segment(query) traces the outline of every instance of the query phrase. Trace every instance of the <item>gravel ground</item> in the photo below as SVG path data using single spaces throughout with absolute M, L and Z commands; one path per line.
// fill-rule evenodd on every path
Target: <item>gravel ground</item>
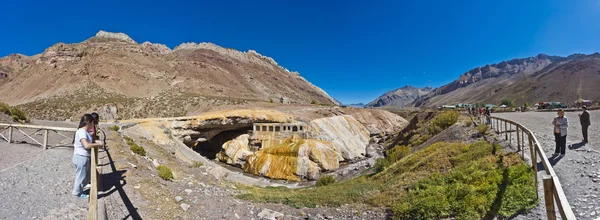
M 555 112 L 533 112 L 511 113 L 503 113 L 493 114 L 495 116 L 512 120 L 520 123 L 529 129 L 532 130 L 551 161 L 554 165 L 553 167 L 559 178 L 568 200 L 575 214 L 578 219 L 600 219 L 600 140 L 599 136 L 600 132 L 600 111 L 590 111 L 592 124 L 589 128 L 589 143 L 585 145 L 581 143 L 582 138 L 581 127 L 577 114 L 582 112 L 568 112 L 564 115 L 570 120 L 567 141 L 567 151 L 565 157 L 551 158 L 555 148 L 554 137 L 551 123 L 556 114 Z M 545 218 L 545 209 L 538 207 L 526 216 L 532 219 Z M 543 194 L 540 194 L 540 203 L 544 204 Z M 500 140 L 504 140 L 502 134 Z M 513 146 L 516 141 L 513 139 Z
M 82 219 L 86 217 L 87 209 L 87 200 L 76 198 L 71 195 L 74 178 L 74 169 L 71 163 L 72 149 L 64 148 L 59 148 L 43 151 L 39 147 L 26 144 L 8 144 L 4 141 L 0 146 L 2 153 L 0 167 L 6 167 L 0 171 L 0 215 L 0 219 Z

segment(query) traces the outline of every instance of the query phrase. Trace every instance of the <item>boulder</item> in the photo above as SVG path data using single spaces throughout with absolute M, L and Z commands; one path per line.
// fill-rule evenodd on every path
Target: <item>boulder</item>
M 232 140 L 225 142 L 222 146 L 222 151 L 217 154 L 216 156 L 219 161 L 224 162 L 228 164 L 242 166 L 244 165 L 247 157 L 253 154 L 249 147 L 249 134 L 243 134 Z
M 263 220 L 275 220 L 282 219 L 285 215 L 281 213 L 268 209 L 264 208 L 258 215 L 258 217 Z

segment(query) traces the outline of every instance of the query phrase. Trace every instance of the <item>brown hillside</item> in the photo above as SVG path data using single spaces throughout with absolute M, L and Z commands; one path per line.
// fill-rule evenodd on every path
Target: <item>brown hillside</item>
M 509 61 L 474 69 L 462 75 L 458 80 L 436 89 L 429 94 L 416 100 L 413 105 L 419 107 L 435 107 L 448 104 L 469 103 L 487 103 L 498 104 L 505 98 L 513 99 L 518 106 L 527 103 L 531 104 L 543 101 L 558 101 L 571 104 L 579 98 L 600 101 L 600 95 L 596 86 L 600 84 L 600 53 L 589 55 L 572 55 L 566 58 L 542 55 L 534 57 Z
M 163 45 L 148 43 L 138 44 L 122 32 L 117 34 L 100 31 L 96 36 L 80 43 L 72 44 L 59 43 L 34 56 L 12 55 L 0 58 L 0 101 L 15 105 L 24 105 L 26 110 L 33 110 L 30 103 L 47 103 L 53 100 L 61 99 L 66 102 L 82 102 L 78 95 L 93 89 L 102 94 L 92 95 L 83 101 L 102 104 L 110 104 L 116 96 L 120 100 L 147 100 L 159 96 L 178 97 L 184 95 L 189 98 L 220 100 L 247 100 L 261 102 L 278 101 L 283 96 L 293 103 L 310 103 L 313 99 L 320 103 L 337 104 L 337 102 L 321 89 L 313 85 L 295 72 L 291 72 L 280 66 L 271 58 L 261 55 L 254 51 L 242 52 L 236 50 L 223 48 L 210 43 L 185 43 L 172 50 Z M 64 115 L 87 109 L 68 110 L 56 104 L 52 106 L 61 108 L 52 110 L 68 111 Z M 175 113 L 165 110 L 166 114 Z

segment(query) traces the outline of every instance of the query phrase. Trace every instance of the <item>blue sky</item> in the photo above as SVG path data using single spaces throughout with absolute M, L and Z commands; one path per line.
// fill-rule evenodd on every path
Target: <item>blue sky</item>
M 500 1 L 235 1 L 85 1 L 24 1 L 3 1 L 0 15 L 3 21 L 0 36 L 0 56 L 16 53 L 33 55 L 58 42 L 73 43 L 82 41 L 92 36 L 99 30 L 126 33 L 138 42 L 148 41 L 162 43 L 172 48 L 183 42 L 212 42 L 222 46 L 242 50 L 253 49 L 264 55 L 272 57 L 281 65 L 300 74 L 344 103 L 368 102 L 387 91 L 406 85 L 437 87 L 450 82 L 471 68 L 514 58 L 532 56 L 542 53 L 553 55 L 568 55 L 574 53 L 591 53 L 600 51 L 600 0 L 563 1 L 559 0 L 539 1 L 508 0 Z

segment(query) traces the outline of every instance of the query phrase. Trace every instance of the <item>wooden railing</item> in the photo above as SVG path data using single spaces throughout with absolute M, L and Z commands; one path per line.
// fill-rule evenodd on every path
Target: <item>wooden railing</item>
M 73 141 L 73 137 L 69 137 L 58 132 L 77 132 L 76 128 L 53 127 L 47 126 L 16 124 L 0 124 L 0 138 L 10 143 L 16 143 L 22 139 L 27 138 L 39 145 L 45 150 L 46 150 L 49 145 L 49 132 L 53 132 L 69 140 L 67 147 L 68 146 L 72 146 Z M 98 148 L 93 148 L 91 151 L 91 170 L 96 172 L 91 172 L 91 184 L 89 198 L 89 204 L 88 219 L 92 219 L 94 220 L 98 219 L 98 186 L 100 182 L 98 168 Z M 43 132 L 43 139 L 41 143 L 33 137 L 39 132 Z M 19 139 L 12 139 L 19 134 L 14 134 L 15 130 L 19 132 L 24 136 Z M 29 134 L 23 130 L 32 129 L 36 131 Z M 4 135 L 2 132 L 6 131 L 7 129 L 9 134 Z M 59 146 L 62 144 L 59 143 L 54 146 Z
M 77 128 L 54 127 L 33 125 L 15 124 L 0 124 L 0 134 L 0 138 L 10 143 L 17 142 L 23 139 L 28 138 L 32 141 L 39 145 L 43 147 L 43 149 L 47 149 L 48 145 L 48 139 L 50 130 L 51 131 L 64 138 L 71 140 L 68 145 L 72 145 L 72 141 L 73 137 L 69 137 L 64 135 L 58 132 L 76 132 Z M 42 142 L 37 140 L 32 136 L 38 134 L 38 132 L 43 132 L 43 138 Z M 12 138 L 14 137 L 16 131 L 20 132 L 24 136 L 16 140 Z M 34 132 L 29 134 L 24 131 L 26 129 L 31 129 L 35 130 Z M 1 132 L 7 130 L 8 130 L 8 134 L 6 136 L 3 134 Z M 57 147 L 61 144 L 56 144 Z
M 556 208 L 558 208 L 558 210 L 562 219 L 575 220 L 576 218 L 568 202 L 561 185 L 558 177 L 553 169 L 551 164 L 546 156 L 542 147 L 537 139 L 531 131 L 519 123 L 509 120 L 496 117 L 482 115 L 478 117 L 480 123 L 487 124 L 498 134 L 504 133 L 505 140 L 508 140 L 510 145 L 512 142 L 513 131 L 516 135 L 516 143 L 518 151 L 520 152 L 523 159 L 525 158 L 525 145 L 529 146 L 529 151 L 531 158 L 532 166 L 535 179 L 536 189 L 538 184 L 538 155 L 540 162 L 544 168 L 545 173 L 542 177 L 543 183 L 546 210 L 548 219 L 552 220 L 556 219 Z M 527 142 L 525 142 L 525 136 L 527 136 Z M 555 208 L 555 201 L 558 207 Z

